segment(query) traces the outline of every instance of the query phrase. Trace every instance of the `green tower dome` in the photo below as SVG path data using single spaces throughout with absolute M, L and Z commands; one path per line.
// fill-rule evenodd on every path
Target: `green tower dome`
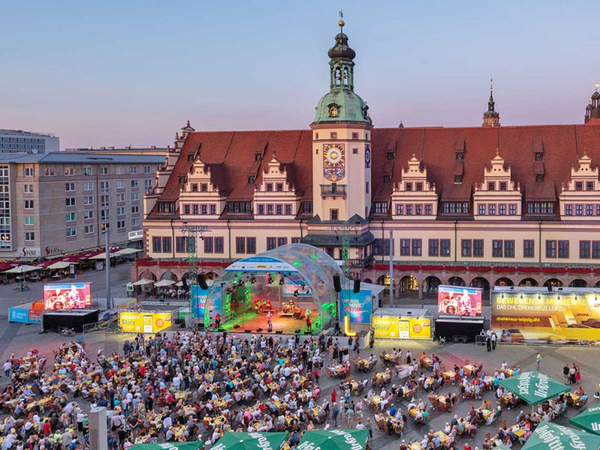
M 328 52 L 330 59 L 330 91 L 321 98 L 316 108 L 316 115 L 312 124 L 358 123 L 372 125 L 368 112 L 368 107 L 365 101 L 354 92 L 354 63 L 355 51 L 348 46 L 348 37 L 343 32 L 344 21 L 340 21 L 341 32 L 335 37 L 335 45 Z

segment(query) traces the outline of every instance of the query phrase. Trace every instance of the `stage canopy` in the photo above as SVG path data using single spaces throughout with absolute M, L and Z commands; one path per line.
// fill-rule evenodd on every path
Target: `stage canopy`
M 276 279 L 283 276 L 286 284 L 293 283 L 308 286 L 319 309 L 319 321 L 322 329 L 332 325 L 331 319 L 336 303 L 336 295 L 333 283 L 334 276 L 339 276 L 343 289 L 352 289 L 352 280 L 346 279 L 342 271 L 334 259 L 324 252 L 312 246 L 304 244 L 288 244 L 260 254 L 237 261 L 225 269 L 225 273 L 211 287 L 207 296 L 205 310 L 211 311 L 211 306 L 215 296 L 220 295 L 221 290 L 226 289 L 240 282 L 243 274 L 262 273 L 271 273 Z

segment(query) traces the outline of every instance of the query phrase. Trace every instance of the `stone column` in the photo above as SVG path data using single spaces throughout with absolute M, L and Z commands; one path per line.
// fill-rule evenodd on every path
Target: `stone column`
M 89 416 L 89 420 L 90 440 L 91 450 L 108 450 L 107 421 L 106 408 L 102 407 L 91 409 Z

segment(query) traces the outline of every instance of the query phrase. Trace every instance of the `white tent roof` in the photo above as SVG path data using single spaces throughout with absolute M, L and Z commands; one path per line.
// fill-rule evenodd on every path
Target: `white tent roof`
M 162 280 L 160 281 L 155 283 L 155 287 L 163 287 L 170 286 L 176 283 L 175 281 L 169 280 Z
M 40 267 L 33 266 L 27 265 L 20 265 L 22 266 L 15 267 L 6 271 L 5 272 L 5 273 L 14 274 L 19 274 L 26 273 L 39 270 L 42 268 Z
M 60 261 L 55 263 L 54 263 L 46 268 L 52 270 L 59 269 L 63 269 L 67 268 L 72 264 L 76 264 L 64 261 Z
M 372 295 L 376 297 L 382 292 L 386 289 L 386 286 L 370 283 L 361 282 L 361 289 L 367 290 L 371 290 L 372 291 Z
M 140 280 L 133 283 L 131 283 L 135 286 L 141 286 L 154 283 L 152 280 L 144 279 L 142 279 Z
M 123 256 L 137 253 L 143 251 L 143 249 L 126 248 L 122 248 L 124 249 L 119 250 L 113 254 L 110 255 L 112 256 Z

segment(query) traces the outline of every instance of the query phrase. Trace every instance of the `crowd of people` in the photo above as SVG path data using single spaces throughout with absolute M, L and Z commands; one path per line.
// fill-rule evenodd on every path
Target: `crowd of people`
M 446 366 L 438 355 L 421 353 L 420 358 L 396 348 L 377 357 L 372 354 L 362 359 L 352 340 L 343 345 L 337 337 L 263 335 L 244 338 L 234 334 L 176 333 L 149 336 L 139 334 L 124 343 L 122 352 L 88 354 L 83 344 L 72 342 L 62 345 L 48 362 L 35 349 L 21 359 L 13 355 L 4 365 L 4 373 L 11 381 L 0 393 L 0 406 L 4 412 L 0 427 L 2 450 L 79 450 L 89 445 L 89 412 L 91 407 L 104 406 L 109 412 L 108 446 L 110 450 L 127 450 L 136 443 L 203 441 L 213 444 L 227 431 L 289 431 L 290 438 L 286 446 L 295 447 L 305 430 L 337 428 L 366 429 L 372 438 L 374 429 L 403 438 L 405 449 L 454 449 L 460 439 L 467 441 L 482 428 L 502 421 L 497 433 L 487 432 L 484 444 L 486 449 L 501 443 L 511 446 L 524 442 L 541 420 L 550 420 L 564 413 L 565 408 L 584 405 L 588 395 L 580 388 L 541 405 L 531 415 L 520 413 L 516 423 L 508 426 L 501 419 L 503 410 L 518 407 L 520 399 L 498 385 L 502 379 L 519 373 L 520 367 L 503 364 L 489 371 L 477 362 Z M 442 429 L 425 431 L 422 440 L 405 443 L 407 425 L 428 428 L 433 414 L 447 414 L 451 418 Z M 321 390 L 322 373 L 340 379 L 325 396 Z M 468 413 L 462 416 L 454 412 L 457 402 L 469 402 Z M 495 404 L 483 398 L 486 391 L 495 392 Z M 354 379 L 351 375 L 353 371 L 370 373 Z M 379 360 L 383 371 L 374 371 Z

